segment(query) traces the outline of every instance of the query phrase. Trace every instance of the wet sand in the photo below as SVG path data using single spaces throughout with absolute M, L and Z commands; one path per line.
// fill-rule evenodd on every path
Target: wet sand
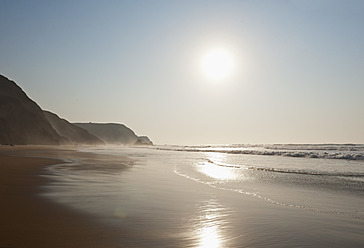
M 122 247 L 112 243 L 112 239 L 108 236 L 113 234 L 109 230 L 93 220 L 87 215 L 52 202 L 39 196 L 42 191 L 41 186 L 45 185 L 49 179 L 43 176 L 45 167 L 54 164 L 60 163 L 63 161 L 53 159 L 18 157 L 4 155 L 0 155 L 0 248 L 10 247 L 85 247 Z M 1 148 L 2 154 L 4 154 L 15 149 Z
M 361 207 L 362 191 L 348 192 L 325 191 L 325 188 L 319 187 L 313 189 L 294 184 L 287 184 L 283 179 L 281 184 L 272 184 L 283 202 L 299 202 L 306 201 L 309 205 L 321 203 L 310 196 L 302 193 L 312 193 L 333 204 L 330 209 L 344 205 L 353 206 L 354 211 L 334 213 L 315 211 L 280 204 L 222 188 L 229 186 L 228 182 L 211 184 L 200 182 L 212 178 L 203 176 L 198 177 L 192 166 L 215 154 L 206 154 L 160 151 L 147 149 L 97 147 L 89 149 L 82 149 L 62 147 L 0 147 L 0 248 L 9 247 L 182 247 L 336 247 L 362 247 L 364 240 L 362 235 L 363 221 Z M 250 182 L 255 188 L 264 186 L 265 180 L 258 180 Z M 270 157 L 255 157 L 260 162 L 275 161 Z M 249 187 L 249 181 L 244 181 L 242 185 Z M 292 188 L 292 194 L 286 194 L 288 188 Z M 191 176 L 199 180 L 190 180 Z

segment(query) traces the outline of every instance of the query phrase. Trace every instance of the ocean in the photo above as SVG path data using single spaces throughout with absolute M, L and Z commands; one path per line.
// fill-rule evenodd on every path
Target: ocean
M 42 196 L 76 210 L 87 214 L 101 224 L 115 230 L 115 242 L 127 247 L 321 247 L 364 247 L 364 145 L 348 144 L 283 144 L 275 145 L 227 145 L 130 147 L 120 146 L 92 147 L 79 147 L 77 153 L 59 151 L 57 156 L 66 160 L 64 163 L 49 167 L 45 176 L 51 179 L 51 183 L 45 187 L 46 191 Z

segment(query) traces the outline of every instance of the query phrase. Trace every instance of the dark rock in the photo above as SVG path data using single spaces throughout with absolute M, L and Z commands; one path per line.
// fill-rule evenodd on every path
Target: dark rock
M 43 111 L 46 117 L 52 126 L 63 139 L 64 139 L 62 143 L 65 144 L 76 144 L 99 145 L 104 145 L 105 143 L 101 140 L 95 136 L 91 134 L 86 130 L 70 123 L 66 120 L 61 118 L 57 115 L 51 112 L 47 111 Z
M 122 124 L 112 123 L 92 123 L 74 123 L 73 124 L 86 130 L 90 133 L 94 135 L 99 138 L 107 144 L 115 144 L 132 145 L 136 142 L 138 138 L 136 134 L 129 128 Z
M 137 140 L 135 144 L 136 145 L 153 145 L 153 142 L 146 136 L 138 136 Z
M 51 145 L 59 145 L 62 139 L 58 133 L 53 128 L 48 121 L 40 107 L 26 95 L 16 83 L 1 75 L 0 76 L 0 143 L 15 144 L 24 145 L 28 144 Z

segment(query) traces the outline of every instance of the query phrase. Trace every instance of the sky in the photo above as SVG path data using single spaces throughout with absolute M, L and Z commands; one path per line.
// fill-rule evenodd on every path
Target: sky
M 17 83 L 41 108 L 51 111 L 72 122 L 124 123 L 139 135 L 146 135 L 156 144 L 196 145 L 201 144 L 293 143 L 364 143 L 364 0 L 279 0 L 173 1 L 168 0 L 98 1 L 88 0 L 40 1 L 0 0 L 0 73 Z M 229 55 L 231 66 L 229 74 L 224 78 L 217 80 L 203 70 L 202 61 L 212 51 L 221 49 Z

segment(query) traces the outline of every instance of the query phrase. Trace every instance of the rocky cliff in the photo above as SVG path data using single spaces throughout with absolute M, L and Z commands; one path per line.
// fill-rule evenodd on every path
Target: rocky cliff
M 85 144 L 89 145 L 116 144 L 130 145 L 139 144 L 152 144 L 150 140 L 146 137 L 139 137 L 129 128 L 121 124 L 111 123 L 107 124 L 87 123 L 77 123 L 73 124 L 51 112 L 42 110 L 35 102 L 31 100 L 21 88 L 16 83 L 1 75 L 0 76 L 0 144 L 15 144 L 24 145 L 29 144 L 42 145 Z
M 41 108 L 33 101 L 28 97 L 16 83 L 1 75 L 0 76 L 0 144 L 22 144 L 57 145 L 62 144 L 62 139 L 60 136 L 52 127 L 45 116 Z
M 66 120 L 61 118 L 57 115 L 51 112 L 47 111 L 43 111 L 46 117 L 50 123 L 52 127 L 56 130 L 59 135 L 64 138 L 64 142 L 62 143 L 75 144 L 100 145 L 104 145 L 105 143 L 101 140 L 95 136 L 91 134 L 86 130 L 70 123 Z
M 137 140 L 135 144 L 136 145 L 153 145 L 153 142 L 146 136 L 138 136 Z
M 138 136 L 129 128 L 122 124 L 112 123 L 73 123 L 73 124 L 86 130 L 90 133 L 101 139 L 103 141 L 108 144 L 123 144 L 132 145 L 136 143 Z

